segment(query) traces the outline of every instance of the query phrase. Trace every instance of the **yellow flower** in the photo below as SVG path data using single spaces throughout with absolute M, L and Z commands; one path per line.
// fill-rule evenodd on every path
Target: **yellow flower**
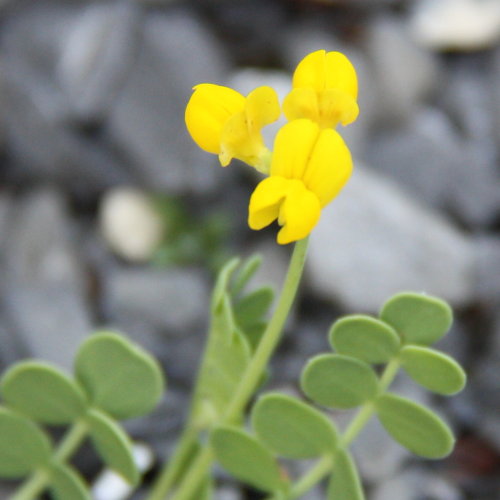
M 187 129 L 198 146 L 208 152 L 219 155 L 219 159 L 222 166 L 227 166 L 233 158 L 239 159 L 253 166 L 263 172 L 267 174 L 270 154 L 263 141 L 261 131 L 263 127 L 277 120 L 280 114 L 280 108 L 276 92 L 270 87 L 262 86 L 252 91 L 246 98 L 236 91 L 227 87 L 211 84 L 201 84 L 194 87 L 194 91 L 186 107 L 185 118 Z
M 348 148 L 338 133 L 331 129 L 321 129 L 319 125 L 307 119 L 299 119 L 288 123 L 281 128 L 276 137 L 270 172 L 270 176 L 259 183 L 250 199 L 248 224 L 251 228 L 258 230 L 269 225 L 275 220 L 282 226 L 277 238 L 278 243 L 284 244 L 304 238 L 309 234 L 319 220 L 321 209 L 325 206 L 336 196 L 347 181 L 352 171 L 352 160 Z
M 308 118 L 316 122 L 323 128 L 334 128 L 340 122 L 346 126 L 357 118 L 359 110 L 356 100 L 358 94 L 356 71 L 346 56 L 338 52 L 327 52 L 320 50 L 307 55 L 298 65 L 293 76 L 293 89 L 284 100 L 283 107 L 284 113 L 289 121 L 300 118 Z

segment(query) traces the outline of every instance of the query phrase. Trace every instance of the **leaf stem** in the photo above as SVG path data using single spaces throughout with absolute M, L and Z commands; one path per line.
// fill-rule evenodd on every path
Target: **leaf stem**
M 281 293 L 274 313 L 244 374 L 226 411 L 219 424 L 228 424 L 238 419 L 251 397 L 278 343 L 291 307 L 295 298 L 304 267 L 308 244 L 308 238 L 298 241 L 295 245 Z M 213 452 L 207 444 L 199 453 L 178 489 L 171 500 L 190 500 L 213 461 Z M 159 500 L 159 497 L 149 499 L 151 500 Z
M 77 421 L 71 426 L 55 451 L 53 457 L 57 461 L 62 462 L 68 459 L 77 449 L 85 437 L 88 431 L 88 427 L 85 421 L 82 419 Z M 50 470 L 44 467 L 34 472 L 23 484 L 10 500 L 31 500 L 37 498 L 47 487 L 50 481 Z

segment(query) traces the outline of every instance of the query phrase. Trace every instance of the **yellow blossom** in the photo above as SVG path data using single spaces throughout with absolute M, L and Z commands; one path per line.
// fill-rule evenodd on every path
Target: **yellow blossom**
M 359 111 L 357 103 L 357 79 L 355 69 L 347 57 L 338 52 L 328 52 L 320 50 L 307 55 L 298 65 L 293 76 L 293 89 L 286 97 L 283 104 L 283 111 L 289 121 L 300 118 L 308 118 L 316 122 L 323 128 L 329 128 L 336 127 L 339 122 L 346 126 L 357 118 Z
M 297 119 L 283 126 L 276 136 L 269 177 L 260 182 L 250 198 L 248 223 L 250 227 L 257 230 L 267 226 L 277 219 L 282 227 L 277 236 L 278 243 L 284 244 L 304 238 L 309 234 L 319 220 L 321 211 L 339 192 L 350 176 L 352 169 L 352 160 L 349 150 L 338 133 L 331 129 L 321 129 L 318 124 L 308 119 Z
M 259 87 L 251 92 L 246 98 L 236 91 L 227 87 L 211 84 L 201 84 L 194 87 L 194 91 L 186 107 L 185 118 L 187 129 L 198 146 L 206 151 L 218 155 L 222 166 L 227 166 L 233 158 L 239 159 L 255 167 L 260 171 L 267 173 L 270 154 L 263 141 L 261 130 L 264 126 L 276 121 L 280 114 L 280 108 L 276 92 L 272 88 L 265 86 Z

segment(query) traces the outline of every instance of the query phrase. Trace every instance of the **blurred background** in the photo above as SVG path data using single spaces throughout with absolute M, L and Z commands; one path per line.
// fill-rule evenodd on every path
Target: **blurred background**
M 305 55 L 316 49 L 339 50 L 349 55 L 359 74 L 361 115 L 356 123 L 340 131 L 354 154 L 356 171 L 346 190 L 324 212 L 312 238 L 304 285 L 273 369 L 270 387 L 297 392 L 297 379 L 307 357 L 328 349 L 326 334 L 331 323 L 342 313 L 375 313 L 390 294 L 402 290 L 424 291 L 449 301 L 457 314 L 452 331 L 439 345 L 465 365 L 470 378 L 467 390 L 453 399 L 433 398 L 402 376 L 396 390 L 435 408 L 449 420 L 458 435 L 456 450 L 448 459 L 434 463 L 415 459 L 391 441 L 374 421 L 354 446 L 370 500 L 500 500 L 500 2 L 496 0 L 184 0 L 91 1 L 3 0 L 0 5 L 0 368 L 30 355 L 70 368 L 76 346 L 97 327 L 117 328 L 158 356 L 169 377 L 169 393 L 153 416 L 127 424 L 130 433 L 156 453 L 148 479 L 154 476 L 156 459 L 166 459 L 180 430 L 194 373 L 205 339 L 209 293 L 216 269 L 231 255 L 261 252 L 265 263 L 255 282 L 280 285 L 291 248 L 275 244 L 276 227 L 255 234 L 246 225 L 248 198 L 258 180 L 257 174 L 236 162 L 222 170 L 213 156 L 198 150 L 185 131 L 183 113 L 193 85 L 206 81 L 231 86 L 245 93 L 262 84 L 272 85 L 282 97 L 289 91 L 292 70 Z M 77 461 L 89 480 L 97 481 L 96 500 L 118 500 L 118 489 L 101 477 L 101 464 L 85 449 Z M 217 500 L 246 500 L 260 498 L 221 475 Z M 324 498 L 319 487 L 306 496 L 310 500 Z M 2 483 L 0 498 L 8 498 L 11 485 Z

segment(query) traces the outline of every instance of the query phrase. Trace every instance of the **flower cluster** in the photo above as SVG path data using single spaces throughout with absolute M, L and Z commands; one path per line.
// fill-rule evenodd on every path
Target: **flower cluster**
M 350 62 L 342 53 L 320 50 L 307 55 L 298 65 L 293 76 L 293 88 L 285 98 L 281 109 L 277 93 L 268 86 L 258 87 L 246 97 L 227 87 L 211 84 L 201 84 L 196 86 L 186 108 L 185 118 L 188 131 L 196 143 L 205 151 L 218 155 L 221 166 L 227 166 L 233 158 L 242 160 L 267 176 L 257 186 L 250 199 L 248 223 L 252 229 L 262 229 L 277 220 L 281 227 L 277 239 L 278 243 L 285 244 L 305 238 L 318 222 L 321 211 L 339 192 L 348 180 L 352 171 L 352 161 L 350 153 L 342 138 L 334 129 L 340 123 L 346 126 L 358 117 L 356 72 Z M 263 127 L 276 121 L 280 116 L 282 110 L 288 121 L 277 133 L 272 153 L 265 145 L 261 133 Z

